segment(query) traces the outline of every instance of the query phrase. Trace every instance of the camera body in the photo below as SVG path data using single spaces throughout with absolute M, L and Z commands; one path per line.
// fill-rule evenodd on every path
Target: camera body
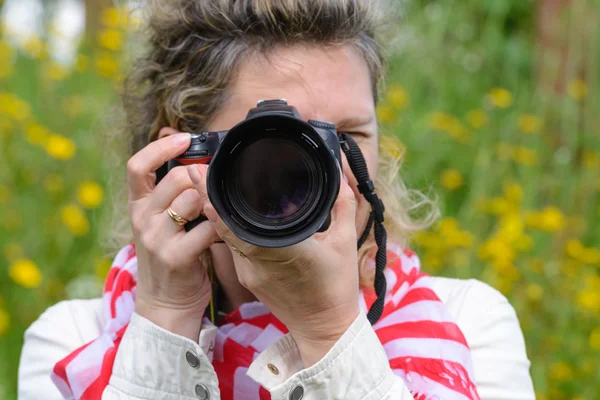
M 157 183 L 171 169 L 181 165 L 200 164 L 209 164 L 207 179 L 207 190 L 210 200 L 220 217 L 236 236 L 250 243 L 263 247 L 284 247 L 300 242 L 316 232 L 326 230 L 329 226 L 331 209 L 339 192 L 342 165 L 339 140 L 335 125 L 328 122 L 314 120 L 304 121 L 295 107 L 288 105 L 285 100 L 268 100 L 259 102 L 255 108 L 250 109 L 245 119 L 227 131 L 193 133 L 190 146 L 182 155 L 166 163 L 157 173 Z M 186 230 L 190 230 L 206 218 L 202 217 L 186 224 Z

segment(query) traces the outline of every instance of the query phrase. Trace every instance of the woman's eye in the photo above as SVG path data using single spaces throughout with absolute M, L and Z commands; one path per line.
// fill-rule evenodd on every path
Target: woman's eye
M 368 139 L 370 136 L 369 134 L 365 132 L 360 132 L 356 131 L 354 132 L 348 132 L 348 133 L 351 137 L 357 141 L 360 141 Z

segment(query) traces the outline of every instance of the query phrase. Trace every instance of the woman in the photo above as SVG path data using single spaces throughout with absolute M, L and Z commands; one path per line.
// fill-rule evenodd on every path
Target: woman
M 534 399 L 523 337 L 514 311 L 502 295 L 480 282 L 428 277 L 419 272 L 418 258 L 404 247 L 408 233 L 423 228 L 427 222 L 412 221 L 405 211 L 415 206 L 395 175 L 394 163 L 379 156 L 375 108 L 383 61 L 373 35 L 381 14 L 374 0 L 275 1 L 271 0 L 162 0 L 150 6 L 150 46 L 147 57 L 138 62 L 126 94 L 126 108 L 134 153 L 128 163 L 129 211 L 135 247 L 127 246 L 116 257 L 101 300 L 63 302 L 47 310 L 28 330 L 21 360 L 19 389 L 20 399 L 142 399 L 251 399 L 264 398 L 285 399 Z M 385 308 L 374 327 L 365 316 L 375 301 L 373 252 L 379 248 L 372 233 L 357 252 L 357 242 L 369 222 L 370 205 L 357 188 L 357 182 L 344 156 L 342 181 L 329 229 L 291 247 L 273 250 L 252 246 L 233 235 L 208 201 L 206 190 L 207 166 L 175 167 L 155 186 L 155 172 L 164 162 L 181 154 L 190 144 L 190 132 L 227 130 L 242 120 L 258 100 L 283 98 L 298 109 L 302 118 L 334 122 L 339 132 L 352 132 L 386 206 L 386 225 L 390 234 L 387 256 Z M 207 269 L 211 259 L 221 295 L 219 312 L 226 315 L 218 327 L 203 317 L 213 295 Z M 203 214 L 209 219 L 187 233 L 181 224 Z

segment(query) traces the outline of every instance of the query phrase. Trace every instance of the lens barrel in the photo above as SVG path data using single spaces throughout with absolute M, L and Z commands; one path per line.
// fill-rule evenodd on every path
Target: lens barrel
M 224 137 L 211 162 L 207 178 L 207 188 L 211 202 L 227 226 L 240 238 L 250 243 L 263 247 L 286 247 L 302 241 L 327 227 L 331 210 L 339 191 L 340 179 L 340 161 L 328 143 L 337 138 L 335 131 L 312 126 L 296 116 L 274 111 L 265 111 L 253 115 L 232 128 Z

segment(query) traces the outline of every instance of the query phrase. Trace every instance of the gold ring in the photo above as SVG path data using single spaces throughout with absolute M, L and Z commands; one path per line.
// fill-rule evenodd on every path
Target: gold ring
M 169 216 L 177 225 L 182 226 L 188 223 L 189 221 L 182 217 L 178 214 L 170 207 L 167 210 Z
M 242 258 L 247 258 L 247 256 L 241 251 L 236 247 L 232 245 L 231 248 L 234 251 Z

